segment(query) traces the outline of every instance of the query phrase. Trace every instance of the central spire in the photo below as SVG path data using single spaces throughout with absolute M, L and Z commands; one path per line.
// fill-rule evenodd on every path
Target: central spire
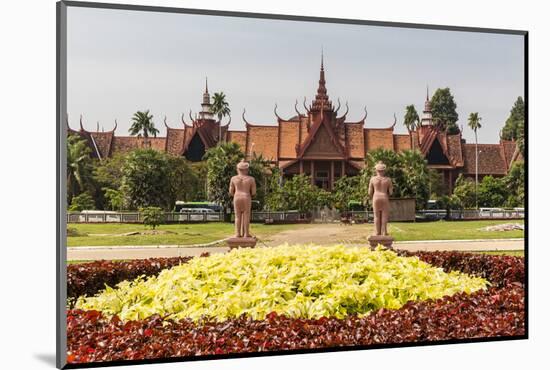
M 321 64 L 320 73 L 319 86 L 317 90 L 317 93 L 316 100 L 328 100 L 326 85 L 324 66 L 324 55 L 322 50 L 321 57 Z
M 312 109 L 321 109 L 322 106 L 325 109 L 331 109 L 331 103 L 327 94 L 325 75 L 324 64 L 324 54 L 322 50 L 321 57 L 321 61 L 320 72 L 319 83 L 315 99 L 312 103 Z

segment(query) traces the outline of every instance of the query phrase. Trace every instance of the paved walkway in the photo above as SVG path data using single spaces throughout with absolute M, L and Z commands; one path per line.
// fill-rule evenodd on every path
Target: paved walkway
M 121 246 L 99 247 L 69 247 L 67 254 L 68 260 L 88 260 L 111 259 L 140 259 L 156 257 L 197 256 L 205 252 L 214 253 L 225 253 L 230 249 L 226 247 L 205 246 L 189 247 L 183 247 L 175 245 L 160 245 L 158 246 Z M 497 239 L 489 240 L 447 240 L 411 241 L 398 242 L 394 243 L 394 248 L 415 251 L 423 250 L 428 251 L 446 251 L 450 250 L 465 251 L 514 250 L 524 250 L 524 239 Z M 259 240 L 257 247 L 273 246 L 271 240 L 267 245 Z M 351 242 L 349 245 L 358 245 Z

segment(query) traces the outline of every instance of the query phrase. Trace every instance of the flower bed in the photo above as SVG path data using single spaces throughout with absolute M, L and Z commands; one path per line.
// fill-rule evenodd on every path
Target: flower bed
M 432 299 L 465 291 L 469 293 L 486 288 L 486 280 L 453 271 L 445 272 L 414 257 L 399 256 L 392 251 L 380 249 L 372 251 L 368 248 L 351 248 L 340 245 L 325 247 L 309 245 L 285 245 L 274 248 L 241 249 L 200 259 L 162 271 L 158 276 L 119 283 L 116 288 L 108 288 L 96 296 L 78 298 L 76 308 L 99 311 L 109 315 L 117 315 L 122 321 L 143 319 L 156 314 L 176 320 L 190 318 L 194 320 L 212 319 L 220 321 L 245 315 L 255 319 L 264 319 L 271 311 L 293 318 L 345 317 L 351 314 L 367 314 L 380 308 L 398 309 L 409 301 Z
M 455 270 L 486 278 L 493 284 L 490 288 L 470 294 L 460 293 L 434 300 L 410 302 L 397 310 L 378 309 L 365 316 L 349 315 L 340 319 L 334 317 L 314 319 L 291 318 L 271 313 L 263 320 L 255 320 L 245 317 L 232 318 L 221 322 L 196 322 L 188 319 L 180 320 L 163 320 L 158 314 L 141 320 L 123 322 L 116 316 L 110 318 L 97 311 L 69 310 L 67 321 L 68 362 L 94 362 L 118 360 L 131 360 L 219 354 L 348 346 L 506 336 L 521 336 L 525 334 L 524 258 L 520 257 L 494 256 L 452 252 L 398 252 L 402 255 L 416 255 L 422 260 L 447 271 Z

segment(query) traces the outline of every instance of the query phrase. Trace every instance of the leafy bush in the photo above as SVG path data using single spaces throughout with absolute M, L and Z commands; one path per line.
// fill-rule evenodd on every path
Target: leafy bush
M 160 225 L 163 220 L 163 212 L 161 208 L 157 207 L 147 207 L 139 209 L 144 225 L 148 226 L 154 229 L 159 225 Z
M 363 315 L 380 308 L 398 309 L 411 300 L 434 299 L 464 291 L 470 293 L 486 287 L 487 282 L 483 278 L 472 277 L 453 271 L 447 273 L 413 257 L 402 257 L 391 251 L 379 249 L 372 251 L 367 248 L 348 248 L 344 246 L 320 247 L 310 246 L 281 246 L 276 248 L 242 249 L 201 259 L 194 259 L 184 266 L 176 266 L 146 280 L 140 277 L 133 281 L 120 282 L 115 289 L 107 287 L 105 291 L 94 297 L 78 298 L 76 308 L 101 311 L 109 315 L 118 315 L 123 321 L 141 319 L 157 314 L 175 319 L 189 318 L 196 320 L 210 318 L 220 321 L 244 315 L 261 320 L 272 311 L 294 318 L 318 318 L 324 316 L 343 318 L 351 314 Z
M 94 200 L 91 195 L 87 192 L 84 192 L 72 198 L 71 204 L 68 210 L 71 212 L 79 212 L 85 210 L 90 210 L 95 208 L 95 204 Z

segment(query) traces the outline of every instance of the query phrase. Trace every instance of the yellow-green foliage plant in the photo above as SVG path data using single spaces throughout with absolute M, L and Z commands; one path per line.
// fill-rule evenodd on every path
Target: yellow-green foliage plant
M 264 319 L 268 313 L 273 312 L 295 318 L 344 317 L 351 314 L 364 315 L 381 308 L 398 309 L 408 301 L 434 299 L 461 292 L 471 293 L 486 288 L 489 283 L 484 279 L 455 272 L 447 273 L 420 260 L 416 257 L 402 257 L 391 251 L 379 248 L 373 251 L 363 247 L 299 245 L 283 245 L 275 248 L 238 249 L 226 254 L 217 254 L 204 258 L 195 258 L 188 263 L 164 270 L 158 276 L 119 283 L 115 288 L 109 288 L 94 297 L 80 297 L 77 301 L 76 308 L 101 311 L 108 315 L 117 315 L 123 320 L 143 319 L 155 314 L 172 319 L 189 318 L 193 320 L 212 319 L 219 321 L 243 315 L 256 319 Z

